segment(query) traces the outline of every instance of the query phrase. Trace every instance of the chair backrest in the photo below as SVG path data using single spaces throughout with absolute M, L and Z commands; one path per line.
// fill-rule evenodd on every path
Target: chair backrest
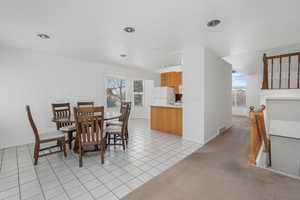
M 100 143 L 103 139 L 103 131 L 104 111 L 104 107 L 102 106 L 100 107 L 85 108 L 75 107 L 74 110 L 74 115 L 76 123 L 76 130 L 79 137 L 79 142 L 84 145 L 87 144 L 100 144 Z
M 129 118 L 131 106 L 131 104 L 124 104 L 122 108 L 123 109 L 121 113 L 122 113 L 122 134 L 125 134 L 125 132 L 127 128 Z
M 131 107 L 131 102 L 121 102 L 120 113 L 122 113 L 122 117 L 119 118 L 119 121 L 123 121 L 123 116 L 126 116 L 124 115 L 126 110 L 127 109 L 128 109 L 128 113 L 126 114 L 130 115 Z M 129 116 L 128 117 L 129 119 Z
M 94 107 L 94 102 L 77 102 L 77 107 Z
M 52 104 L 53 118 L 59 119 L 60 118 L 69 118 L 71 115 L 70 103 L 61 103 L 57 104 Z M 71 125 L 73 123 L 67 122 L 56 122 L 57 130 L 65 126 Z
M 35 139 L 36 141 L 40 141 L 40 140 L 39 136 L 38 131 L 35 124 L 31 113 L 30 106 L 28 105 L 26 105 L 26 110 L 29 121 L 34 133 Z

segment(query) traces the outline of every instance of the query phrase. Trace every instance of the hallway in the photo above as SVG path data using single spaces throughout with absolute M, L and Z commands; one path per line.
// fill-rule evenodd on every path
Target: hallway
M 241 118 L 235 117 L 233 120 L 234 126 L 228 131 L 215 139 L 199 150 L 183 160 L 176 165 L 131 193 L 123 199 L 126 200 L 181 200 L 185 199 L 190 200 L 242 200 L 300 200 L 300 181 L 262 169 L 247 167 L 247 157 L 249 126 L 246 118 Z

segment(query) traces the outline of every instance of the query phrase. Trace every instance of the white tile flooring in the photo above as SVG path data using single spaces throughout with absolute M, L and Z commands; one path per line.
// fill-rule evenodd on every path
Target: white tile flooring
M 99 153 L 87 153 L 84 158 L 83 167 L 79 169 L 78 156 L 70 151 L 68 151 L 68 157 L 64 158 L 62 154 L 55 154 L 40 158 L 38 166 L 34 167 L 32 163 L 33 144 L 8 148 L 0 150 L 0 200 L 23 200 L 27 199 L 34 200 L 67 200 L 71 199 L 78 200 L 115 200 L 120 199 L 135 189 L 172 166 L 202 146 L 198 144 L 186 141 L 177 136 L 149 130 L 148 125 L 146 120 L 132 120 L 130 123 L 130 137 L 128 149 L 124 153 L 121 146 L 110 148 L 105 157 L 105 164 L 101 166 Z

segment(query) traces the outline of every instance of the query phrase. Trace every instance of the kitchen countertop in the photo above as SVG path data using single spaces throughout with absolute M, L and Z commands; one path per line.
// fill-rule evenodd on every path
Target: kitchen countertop
M 179 105 L 167 104 L 151 104 L 150 106 L 157 107 L 161 107 L 176 108 L 183 108 L 183 105 Z

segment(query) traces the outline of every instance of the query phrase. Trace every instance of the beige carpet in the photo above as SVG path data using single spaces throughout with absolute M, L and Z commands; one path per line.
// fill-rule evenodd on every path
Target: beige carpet
M 125 197 L 124 200 L 300 200 L 300 181 L 274 173 L 268 170 L 256 168 L 251 168 L 247 166 L 247 154 L 249 130 L 248 123 L 246 118 L 234 118 L 234 126 L 230 130 L 216 138 L 205 146 L 159 176 L 153 179 Z

